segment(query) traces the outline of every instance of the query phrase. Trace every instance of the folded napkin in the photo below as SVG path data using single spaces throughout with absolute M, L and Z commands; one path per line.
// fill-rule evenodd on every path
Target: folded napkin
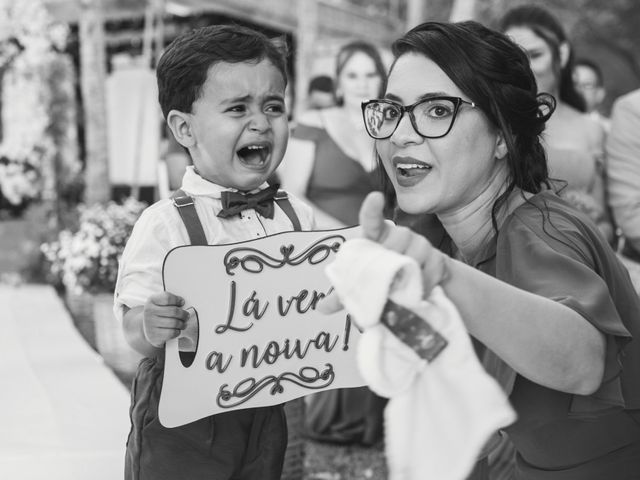
M 439 286 L 434 288 L 427 299 L 423 301 L 423 287 L 420 267 L 413 259 L 386 249 L 375 242 L 364 239 L 352 239 L 343 244 L 334 261 L 325 270 L 339 298 L 356 323 L 363 331 L 358 347 L 357 360 L 362 376 L 374 392 L 390 399 L 385 410 L 385 451 L 391 480 L 463 480 L 471 472 L 483 447 L 493 433 L 515 421 L 515 414 L 504 393 L 495 380 L 486 373 L 476 356 L 468 333 L 456 308 Z

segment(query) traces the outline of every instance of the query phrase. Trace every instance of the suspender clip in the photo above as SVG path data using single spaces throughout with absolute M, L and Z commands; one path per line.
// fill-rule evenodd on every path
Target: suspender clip
M 178 208 L 194 205 L 193 197 L 186 195 L 182 196 L 180 196 L 172 198 L 174 206 Z

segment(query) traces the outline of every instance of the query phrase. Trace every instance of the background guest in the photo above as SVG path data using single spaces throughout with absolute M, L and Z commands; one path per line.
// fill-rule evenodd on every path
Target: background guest
M 610 205 L 617 225 L 621 231 L 623 240 L 622 253 L 627 257 L 640 263 L 640 88 L 617 99 L 613 105 L 611 121 L 611 130 L 607 140 L 606 147 L 608 170 L 608 188 Z
M 312 78 L 309 83 L 307 95 L 307 107 L 310 109 L 321 109 L 335 106 L 336 102 L 332 78 L 327 75 L 319 75 Z
M 586 101 L 576 89 L 573 80 L 573 56 L 572 49 L 562 25 L 550 12 L 540 6 L 526 5 L 509 10 L 501 20 L 501 29 L 526 51 L 536 80 L 538 91 L 549 93 L 557 99 L 557 107 L 547 124 L 544 141 L 547 153 L 550 178 L 566 181 L 566 187 L 560 193 L 577 207 L 591 216 L 607 239 L 612 243 L 614 239 L 614 229 L 606 207 L 604 150 L 605 132 L 602 126 L 586 115 Z
M 610 121 L 607 117 L 603 115 L 600 109 L 606 96 L 603 73 L 598 64 L 591 60 L 583 58 L 576 60 L 573 70 L 573 78 L 576 89 L 581 93 L 584 99 L 587 113 L 595 120 L 599 122 L 608 134 L 610 127 Z
M 314 206 L 317 227 L 329 229 L 357 225 L 359 207 L 366 195 L 379 187 L 381 174 L 377 169 L 373 154 L 373 140 L 367 135 L 362 120 L 361 102 L 380 95 L 386 72 L 382 59 L 376 47 L 368 43 L 358 41 L 343 45 L 337 56 L 335 94 L 338 103 L 335 107 L 305 112 L 299 120 L 294 131 L 283 163 L 278 171 L 283 187 Z M 374 444 L 382 438 L 382 413 L 384 402 L 366 387 L 326 391 L 308 398 L 306 425 L 310 437 L 321 441 L 345 444 Z

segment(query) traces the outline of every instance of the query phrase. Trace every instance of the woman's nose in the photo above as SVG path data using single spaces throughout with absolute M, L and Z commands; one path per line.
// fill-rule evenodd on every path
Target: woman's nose
M 400 120 L 396 129 L 390 138 L 391 142 L 398 146 L 404 146 L 408 144 L 419 144 L 424 140 L 422 136 L 417 133 L 413 126 L 408 112 L 404 112 L 402 117 Z

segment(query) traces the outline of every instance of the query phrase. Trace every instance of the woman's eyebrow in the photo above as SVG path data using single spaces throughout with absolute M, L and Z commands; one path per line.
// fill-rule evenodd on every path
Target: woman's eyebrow
M 450 96 L 449 92 L 439 91 L 437 92 L 430 92 L 419 96 L 416 101 L 417 102 L 424 100 L 427 100 L 432 98 L 446 96 Z M 402 103 L 400 98 L 392 93 L 387 93 L 384 98 L 400 103 Z
M 390 100 L 400 103 L 401 103 L 401 99 L 397 96 L 391 93 L 387 93 L 384 98 Z

